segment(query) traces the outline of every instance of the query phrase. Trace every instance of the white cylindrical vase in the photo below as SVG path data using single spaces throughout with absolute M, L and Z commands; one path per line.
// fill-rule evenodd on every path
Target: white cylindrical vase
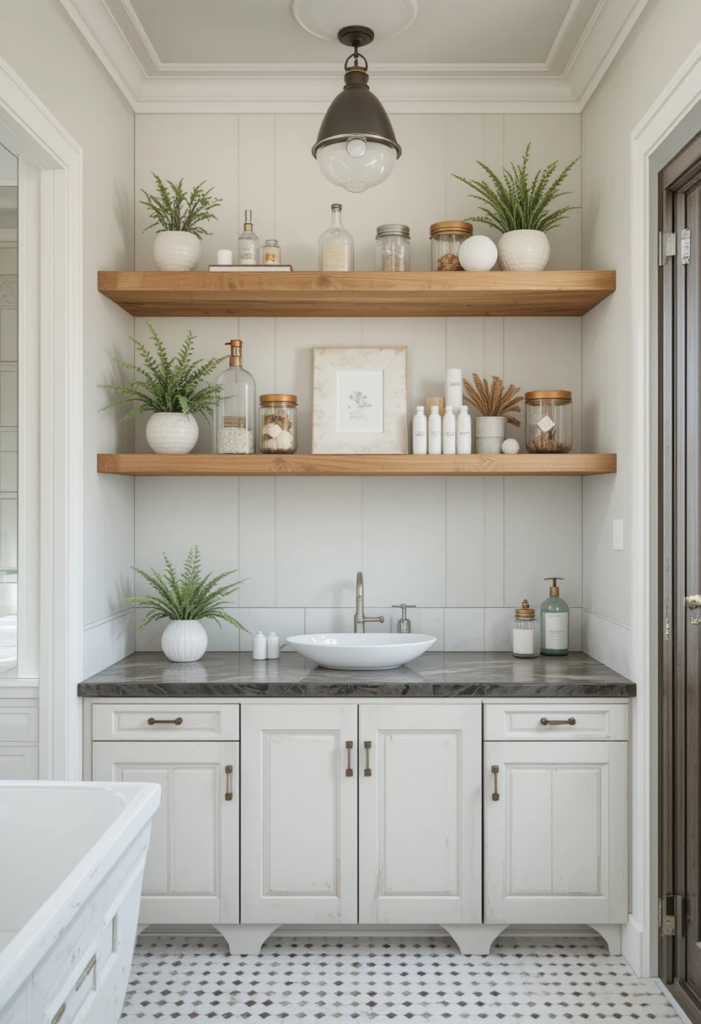
M 156 454 L 187 454 L 194 448 L 197 442 L 199 433 L 198 423 L 194 416 L 181 413 L 153 413 L 149 419 L 146 428 L 146 438 L 149 445 Z
M 155 237 L 153 247 L 153 255 L 159 269 L 163 271 L 191 271 L 196 268 L 200 260 L 202 247 L 200 239 L 194 233 L 183 231 L 160 231 Z
M 550 245 L 546 232 L 531 230 L 515 230 L 503 234 L 497 244 L 500 268 L 504 271 L 543 271 L 547 265 L 550 254 Z
M 475 425 L 476 453 L 488 455 L 501 454 L 501 446 L 505 438 L 506 417 L 500 416 L 493 417 L 475 417 Z
M 163 651 L 167 658 L 174 662 L 191 662 L 199 660 L 206 652 L 208 641 L 207 633 L 199 620 L 171 620 L 164 631 L 161 642 Z

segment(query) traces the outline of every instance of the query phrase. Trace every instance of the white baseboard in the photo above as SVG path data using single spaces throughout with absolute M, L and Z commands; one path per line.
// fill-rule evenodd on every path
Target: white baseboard
M 638 977 L 643 977 L 643 946 L 644 930 L 641 924 L 630 915 L 628 921 L 622 928 L 622 954 L 631 968 Z

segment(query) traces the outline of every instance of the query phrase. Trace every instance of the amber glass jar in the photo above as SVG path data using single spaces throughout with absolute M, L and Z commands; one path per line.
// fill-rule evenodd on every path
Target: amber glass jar
M 572 410 L 572 393 L 564 390 L 540 390 L 525 393 L 526 417 L 526 447 L 528 452 L 537 454 L 542 453 L 562 454 L 570 451 L 573 443 Z
M 266 394 L 260 396 L 260 413 L 259 432 L 261 453 L 270 454 L 291 454 L 295 452 L 297 447 L 297 399 L 295 395 L 275 394 Z
M 464 221 L 444 221 L 434 223 L 430 228 L 431 246 L 431 269 L 435 271 L 462 271 L 458 256 L 460 245 L 473 234 L 473 227 L 471 223 Z

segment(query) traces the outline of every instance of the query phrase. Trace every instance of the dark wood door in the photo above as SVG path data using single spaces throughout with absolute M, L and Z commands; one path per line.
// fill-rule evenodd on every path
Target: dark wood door
M 701 653 L 701 595 L 696 603 L 694 597 L 701 594 L 701 540 L 699 536 L 701 499 L 701 365 L 700 340 L 701 137 L 685 149 L 660 175 L 661 231 L 675 234 L 676 254 L 666 259 L 660 271 L 660 593 L 660 736 L 661 750 L 660 821 L 660 975 L 692 1020 L 701 1023 L 701 695 L 699 674 Z

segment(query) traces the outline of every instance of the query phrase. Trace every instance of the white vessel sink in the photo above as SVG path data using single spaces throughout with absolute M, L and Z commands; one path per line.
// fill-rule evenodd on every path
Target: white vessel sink
M 286 641 L 292 648 L 323 667 L 339 670 L 376 670 L 397 668 L 418 657 L 430 648 L 436 641 L 435 637 L 423 634 L 401 634 L 379 633 L 356 634 L 352 633 L 319 633 L 289 637 Z

